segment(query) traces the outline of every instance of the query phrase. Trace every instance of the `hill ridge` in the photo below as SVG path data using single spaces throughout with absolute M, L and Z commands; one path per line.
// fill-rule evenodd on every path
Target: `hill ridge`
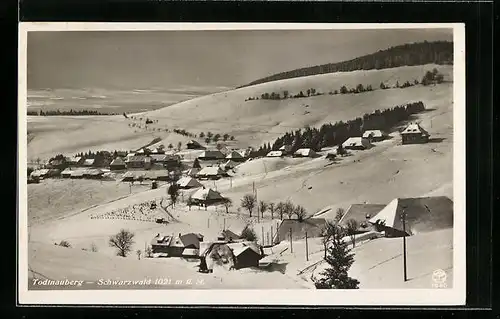
M 241 88 L 263 83 L 286 79 L 327 73 L 346 72 L 360 70 L 384 69 L 405 66 L 409 66 L 422 65 L 432 63 L 440 65 L 453 63 L 453 42 L 447 41 L 426 41 L 422 42 L 408 43 L 401 45 L 395 46 L 369 54 L 345 61 L 305 67 L 278 73 L 259 79 L 236 88 Z

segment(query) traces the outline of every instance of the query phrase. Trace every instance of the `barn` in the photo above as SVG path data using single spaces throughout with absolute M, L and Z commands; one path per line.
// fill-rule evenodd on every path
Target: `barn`
M 201 153 L 198 157 L 198 159 L 203 160 L 213 160 L 224 159 L 225 157 L 225 155 L 221 152 L 218 150 L 207 150 Z
M 406 198 L 396 198 L 388 204 L 377 214 L 368 221 L 380 231 L 385 231 L 386 237 L 399 237 L 404 235 L 402 216 L 405 215 L 405 231 L 407 235 L 412 235 L 418 233 L 422 233 L 440 229 L 453 228 L 453 201 L 447 197 L 443 196 L 438 196 L 434 197 Z
M 218 166 L 207 166 L 199 171 L 196 176 L 201 179 L 218 179 L 222 177 L 228 175 Z
M 194 140 L 190 140 L 186 145 L 188 149 L 204 149 L 204 147 L 198 142 Z
M 199 181 L 194 178 L 190 177 L 183 177 L 176 182 L 180 189 L 188 189 L 200 187 L 204 186 L 199 182 Z
M 271 152 L 267 153 L 266 157 L 280 157 L 284 156 L 284 155 L 283 151 L 269 151 Z
M 118 157 L 116 157 L 110 164 L 110 170 L 122 170 L 126 169 L 126 165 L 124 160 L 122 158 Z
M 298 149 L 293 155 L 293 157 L 314 157 L 316 156 L 316 152 L 315 151 L 309 148 L 300 148 L 302 149 Z
M 383 140 L 388 136 L 381 130 L 366 130 L 363 134 L 363 136 L 362 137 L 372 142 L 378 142 Z
M 209 188 L 202 188 L 195 192 L 191 197 L 191 198 L 195 204 L 198 204 L 206 206 L 221 203 L 225 201 L 225 198 L 218 192 Z
M 360 137 L 351 137 L 342 143 L 342 146 L 344 149 L 359 150 L 369 149 L 372 146 L 368 139 L 367 139 Z

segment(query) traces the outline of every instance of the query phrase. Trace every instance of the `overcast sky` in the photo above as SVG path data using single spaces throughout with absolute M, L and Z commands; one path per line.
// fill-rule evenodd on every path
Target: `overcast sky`
M 30 32 L 28 36 L 28 88 L 150 88 L 179 89 L 186 87 L 235 87 L 275 73 L 312 65 L 343 61 L 405 43 L 440 40 L 453 41 L 452 30 L 441 29 L 422 30 L 356 30 L 342 31 L 338 30 L 312 31 L 145 31 L 123 32 Z

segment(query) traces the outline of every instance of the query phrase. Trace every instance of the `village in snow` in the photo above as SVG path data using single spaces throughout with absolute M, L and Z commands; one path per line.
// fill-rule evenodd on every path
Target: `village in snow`
M 202 94 L 170 105 L 141 110 L 113 108 L 99 109 L 97 114 L 78 111 L 114 98 L 113 105 L 133 98 L 122 92 L 120 96 L 96 90 L 39 90 L 28 97 L 28 151 L 27 160 L 29 289 L 63 289 L 71 280 L 87 289 L 109 286 L 113 288 L 252 289 L 316 289 L 411 288 L 452 287 L 453 269 L 453 42 L 441 41 L 409 41 L 351 60 L 282 73 L 235 88 Z M 155 92 L 136 90 L 133 96 L 144 105 Z M 44 108 L 42 101 L 50 101 L 58 110 Z M 64 106 L 70 100 L 71 110 Z

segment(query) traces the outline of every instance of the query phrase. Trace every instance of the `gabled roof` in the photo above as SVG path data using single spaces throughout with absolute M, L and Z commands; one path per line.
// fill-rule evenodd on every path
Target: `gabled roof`
M 203 151 L 198 157 L 201 158 L 216 158 L 221 159 L 225 157 L 223 153 L 217 150 L 205 150 L 207 151 Z
M 205 200 L 211 200 L 224 199 L 220 193 L 211 189 L 211 188 L 205 189 L 207 188 L 202 188 L 197 191 L 192 195 L 192 199 L 200 200 L 204 201 Z
M 417 134 L 419 133 L 425 136 L 429 136 L 429 133 L 424 129 L 417 123 L 411 123 L 400 133 L 403 134 Z
M 199 249 L 200 245 L 200 241 L 204 240 L 203 239 L 203 236 L 200 234 L 191 233 L 187 233 L 187 234 L 182 235 L 181 234 L 180 239 L 184 246 L 185 247 L 191 246 L 191 245 L 195 247 L 193 248 Z
M 299 149 L 294 153 L 295 155 L 306 156 L 311 156 L 315 154 L 315 153 L 312 149 L 308 148 L 303 148 Z
M 80 177 L 84 175 L 84 170 L 75 170 L 77 171 L 72 171 L 71 175 L 69 176 L 74 177 Z
M 233 151 L 229 153 L 226 157 L 226 159 L 231 159 L 235 158 L 236 159 L 240 159 L 244 157 L 239 153 L 235 151 Z
M 80 161 L 82 157 L 71 157 L 67 158 L 67 161 L 71 163 L 76 163 L 80 162 Z
M 38 169 L 40 170 L 36 170 L 31 173 L 31 176 L 42 176 L 48 174 L 50 170 L 48 169 Z
M 342 143 L 342 145 L 344 148 L 349 147 L 362 147 L 367 148 L 371 146 L 371 145 L 367 139 L 360 137 L 351 137 Z
M 70 175 L 73 171 L 73 169 L 72 171 L 69 167 L 65 169 L 60 173 L 63 175 L 68 175 L 68 174 Z
M 198 256 L 199 254 L 199 249 L 191 248 L 185 248 L 183 251 L 182 256 L 187 257 Z
M 279 157 L 283 156 L 283 152 L 281 151 L 271 151 L 265 156 L 270 157 Z
M 372 217 L 379 213 L 386 205 L 384 204 L 352 204 L 347 210 L 342 217 L 338 223 L 342 225 L 346 225 L 347 221 L 351 219 L 355 220 L 359 223 L 365 222 Z
M 95 160 L 96 159 L 85 159 L 84 164 L 84 165 L 89 166 L 94 164 Z
M 363 134 L 362 138 L 377 137 L 384 137 L 385 135 L 385 133 L 383 131 L 379 130 L 366 130 Z
M 406 198 L 397 198 L 393 200 L 388 204 L 376 215 L 370 219 L 370 223 L 376 223 L 377 221 L 385 226 L 401 231 L 403 230 L 401 215 L 404 210 L 406 223 L 406 232 L 411 235 L 415 233 L 447 228 L 453 227 L 453 202 L 447 197 L 441 195 L 436 197 Z
M 120 165 L 121 166 L 125 165 L 125 162 L 119 157 L 115 158 L 110 164 L 110 166 L 116 166 Z
M 285 151 L 289 151 L 291 149 L 291 145 L 285 145 L 281 146 L 278 150 Z
M 159 162 L 166 161 L 168 156 L 169 155 L 163 154 L 154 154 L 150 155 L 150 158 L 154 160 L 155 161 Z
M 187 169 L 186 174 L 189 176 L 194 176 L 202 169 L 196 168 L 192 168 L 188 170 Z
M 201 146 L 201 145 L 198 141 L 194 140 L 191 140 L 187 142 L 188 145 Z
M 159 234 L 158 234 L 152 239 L 151 244 L 152 245 L 158 245 L 165 246 L 169 246 L 172 240 L 172 236 L 166 235 L 167 236 L 163 236 Z
M 127 156 L 126 162 L 128 163 L 133 162 L 144 162 L 147 157 L 143 155 L 136 155 L 132 156 Z
M 202 176 L 212 176 L 223 175 L 224 173 L 219 166 L 208 166 L 199 171 L 197 175 Z
M 199 187 L 203 186 L 199 181 L 191 177 L 181 177 L 177 182 L 177 184 L 181 187 Z

